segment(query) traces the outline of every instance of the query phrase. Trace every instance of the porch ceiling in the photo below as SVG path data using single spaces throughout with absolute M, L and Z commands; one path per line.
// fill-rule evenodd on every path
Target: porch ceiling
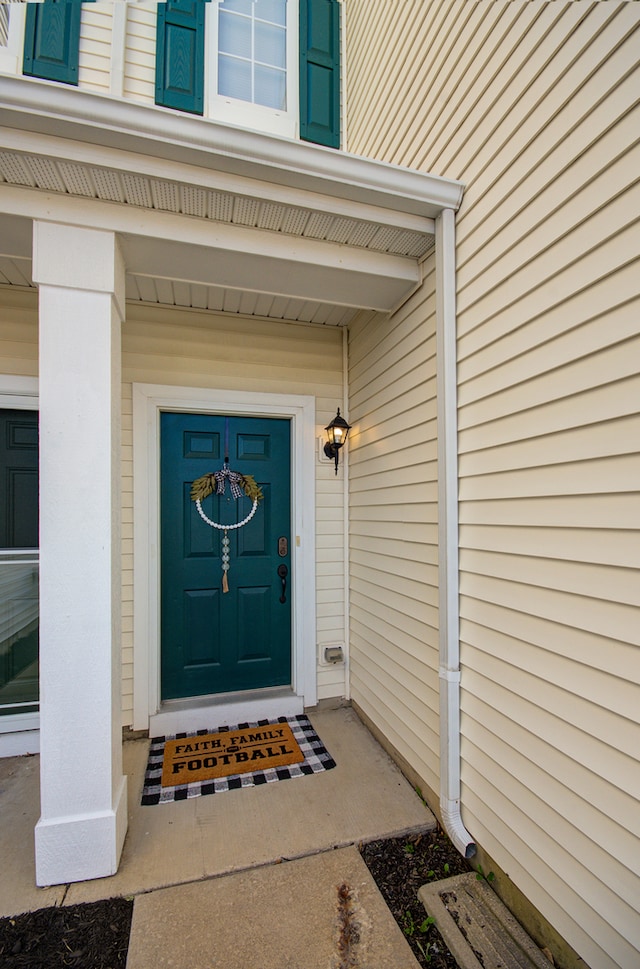
M 337 325 L 344 325 L 359 308 L 389 312 L 415 290 L 421 279 L 420 262 L 434 246 L 435 216 L 443 207 L 458 207 L 461 191 L 460 184 L 307 145 L 236 129 L 149 106 L 128 103 L 30 79 L 2 77 L 0 89 L 0 285 L 31 286 L 31 220 L 48 219 L 114 230 L 120 237 L 127 270 L 127 299 Z

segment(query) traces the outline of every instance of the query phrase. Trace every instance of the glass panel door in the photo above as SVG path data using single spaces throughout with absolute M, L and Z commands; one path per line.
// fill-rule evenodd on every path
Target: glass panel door
M 0 718 L 7 715 L 36 713 L 38 709 L 38 649 L 39 609 L 38 586 L 39 572 L 37 554 L 32 551 L 0 551 Z
M 17 715 L 38 714 L 39 573 L 38 494 L 39 464 L 38 441 L 38 411 L 4 408 L 0 412 L 0 556 L 0 732 L 18 729 L 16 723 L 24 726 L 25 720 L 13 719 Z

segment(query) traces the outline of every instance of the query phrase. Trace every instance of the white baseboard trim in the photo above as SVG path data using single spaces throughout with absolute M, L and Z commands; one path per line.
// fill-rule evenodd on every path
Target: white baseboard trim
M 28 730 L 5 733 L 0 733 L 0 758 L 5 758 L 40 753 L 40 733 L 39 729 Z

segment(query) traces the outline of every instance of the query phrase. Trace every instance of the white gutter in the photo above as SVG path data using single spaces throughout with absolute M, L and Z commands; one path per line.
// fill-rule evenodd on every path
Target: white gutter
M 455 212 L 446 208 L 436 220 L 436 315 L 437 337 L 437 390 L 439 549 L 440 737 L 440 807 L 443 824 L 452 842 L 466 859 L 476 855 L 476 846 L 461 819 L 460 703 L 458 512 L 457 395 L 455 252 Z
M 0 124 L 14 129 L 55 136 L 93 145 L 119 149 L 266 181 L 272 183 L 433 219 L 443 207 L 458 209 L 464 186 L 459 182 L 300 141 L 259 133 L 180 112 L 36 79 L 3 75 L 0 79 Z

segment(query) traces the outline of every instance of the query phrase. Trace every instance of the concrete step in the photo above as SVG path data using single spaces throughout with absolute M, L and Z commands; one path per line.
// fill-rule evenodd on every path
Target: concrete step
M 361 969 L 420 969 L 410 947 L 386 905 L 356 847 L 351 846 L 299 859 L 140 895 L 135 899 L 127 969 L 320 969 L 357 967 Z
M 526 933 L 485 880 L 471 872 L 422 886 L 417 894 L 428 915 L 432 917 L 445 942 L 461 969 L 550 969 L 552 964 Z

